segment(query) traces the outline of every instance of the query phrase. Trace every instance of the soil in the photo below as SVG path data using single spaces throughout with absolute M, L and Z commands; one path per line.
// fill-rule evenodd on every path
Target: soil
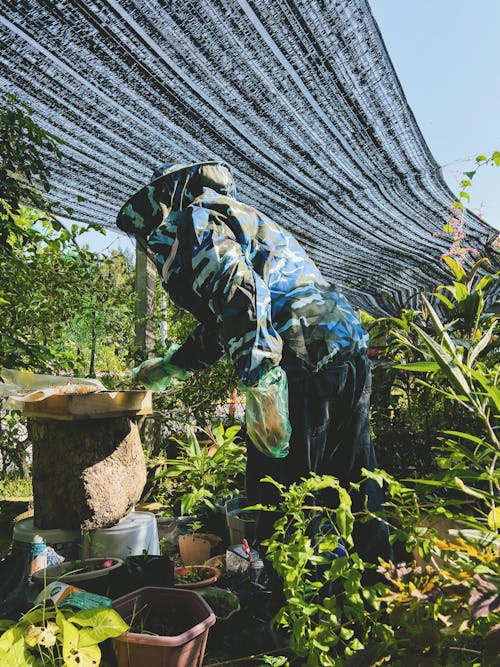
M 177 571 L 174 576 L 174 584 L 191 583 L 202 581 L 212 578 L 214 576 L 212 570 L 208 568 L 199 567 L 195 567 L 185 566 L 181 571 Z
M 192 627 L 192 619 L 180 615 L 178 609 L 172 608 L 157 607 L 153 604 L 149 604 L 135 615 L 131 624 L 131 632 L 142 634 L 148 634 L 164 636 L 176 636 L 183 633 Z

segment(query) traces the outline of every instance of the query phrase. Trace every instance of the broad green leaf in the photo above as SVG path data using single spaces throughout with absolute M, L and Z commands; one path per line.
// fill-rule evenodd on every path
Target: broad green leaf
M 469 399 L 471 395 L 471 389 L 465 377 L 453 358 L 444 348 L 425 332 L 421 328 L 414 326 L 418 334 L 423 340 L 430 352 L 453 387 L 459 393 L 464 393 Z
M 469 179 L 472 179 L 476 173 L 476 170 L 473 171 L 463 172 Z
M 473 366 L 476 360 L 483 350 L 488 346 L 492 339 L 494 330 L 496 327 L 496 323 L 494 321 L 486 333 L 484 333 L 481 339 L 473 349 L 469 351 L 468 358 L 468 365 Z
M 475 369 L 470 369 L 471 374 L 482 386 L 487 395 L 492 399 L 498 414 L 500 411 L 500 389 L 490 383 L 486 377 L 482 373 Z
M 449 310 L 453 310 L 455 306 L 454 305 L 446 296 L 439 292 L 436 292 L 435 295 L 440 301 L 446 305 Z
M 100 642 L 108 638 L 115 637 L 120 635 L 127 631 L 129 627 L 118 613 L 113 609 L 106 607 L 99 607 L 97 608 L 82 610 L 67 619 L 68 621 L 80 626 L 93 628 L 99 632 L 103 637 L 97 641 Z
M 476 157 L 476 162 L 480 163 L 486 161 L 487 159 L 487 157 L 483 155 L 480 155 Z
M 493 274 L 488 274 L 482 277 L 477 284 L 475 288 L 476 290 L 480 290 L 482 291 L 492 282 L 499 279 L 500 277 L 500 271 L 499 273 Z
M 19 625 L 15 625 L 5 631 L 0 637 L 0 649 L 10 650 L 15 643 L 24 636 L 24 629 L 18 626 Z
M 474 277 L 477 272 L 481 266 L 485 263 L 491 265 L 491 263 L 489 259 L 485 257 L 483 257 L 476 261 L 470 271 L 467 277 L 467 285 L 469 289 L 472 283 Z
M 495 507 L 489 512 L 487 522 L 488 520 L 488 525 L 492 531 L 498 531 L 500 528 L 500 507 Z
M 448 266 L 451 270 L 454 276 L 459 280 L 463 280 L 466 276 L 465 270 L 462 267 L 456 260 L 446 254 L 442 259 Z
M 463 190 L 459 193 L 459 196 L 465 199 L 466 199 L 467 202 L 470 202 L 470 194 Z
M 81 647 L 71 650 L 70 654 L 64 657 L 65 660 L 64 667 L 97 667 L 101 661 L 101 651 L 98 645 L 93 646 Z
M 469 295 L 469 292 L 465 284 L 461 282 L 457 282 L 453 285 L 455 285 L 455 292 L 456 298 L 459 303 L 465 300 L 466 300 Z
M 66 662 L 74 653 L 78 646 L 79 638 L 79 631 L 72 623 L 64 619 L 60 620 L 63 639 L 63 657 Z
M 492 154 L 491 159 L 494 163 L 496 166 L 500 166 L 500 152 L 496 151 Z

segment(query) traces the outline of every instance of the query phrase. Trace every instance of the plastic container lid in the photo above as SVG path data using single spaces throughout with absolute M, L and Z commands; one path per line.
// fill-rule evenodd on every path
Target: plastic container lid
M 27 543 L 32 543 L 35 537 L 39 536 L 44 543 L 50 545 L 54 544 L 75 543 L 79 543 L 81 539 L 81 535 L 79 530 L 60 529 L 40 529 L 35 526 L 33 517 L 25 519 L 23 519 L 15 523 L 13 530 L 13 540 L 18 542 Z

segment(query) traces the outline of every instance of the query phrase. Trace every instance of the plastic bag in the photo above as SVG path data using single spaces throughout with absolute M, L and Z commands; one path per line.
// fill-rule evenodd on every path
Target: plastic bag
M 172 344 L 169 349 L 165 357 L 159 357 L 147 360 L 132 370 L 132 378 L 138 383 L 149 389 L 156 391 L 163 391 L 170 385 L 176 381 L 185 380 L 191 373 L 175 365 L 170 363 L 170 359 L 179 348 L 178 344 Z
M 246 395 L 246 427 L 248 436 L 257 449 L 266 456 L 273 458 L 284 458 L 288 454 L 291 431 L 288 408 L 288 388 L 287 377 L 283 369 L 279 366 L 273 368 L 262 377 L 257 386 L 248 386 L 240 384 L 240 390 Z
M 106 389 L 99 380 L 90 378 L 78 378 L 66 376 L 55 376 L 35 373 L 23 369 L 19 370 L 1 368 L 0 373 L 0 403 L 3 410 L 22 410 L 25 403 L 39 401 L 53 395 L 68 393 L 85 393 L 102 391 Z

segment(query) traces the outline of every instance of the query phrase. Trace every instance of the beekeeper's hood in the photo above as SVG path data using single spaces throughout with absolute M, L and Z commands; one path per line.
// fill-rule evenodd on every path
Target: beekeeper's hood
M 123 231 L 145 239 L 164 221 L 169 217 L 174 219 L 176 211 L 181 211 L 192 203 L 207 188 L 226 196 L 235 197 L 235 188 L 229 166 L 216 160 L 192 164 L 166 164 L 154 171 L 152 181 L 132 196 L 121 209 L 117 218 L 117 226 Z

